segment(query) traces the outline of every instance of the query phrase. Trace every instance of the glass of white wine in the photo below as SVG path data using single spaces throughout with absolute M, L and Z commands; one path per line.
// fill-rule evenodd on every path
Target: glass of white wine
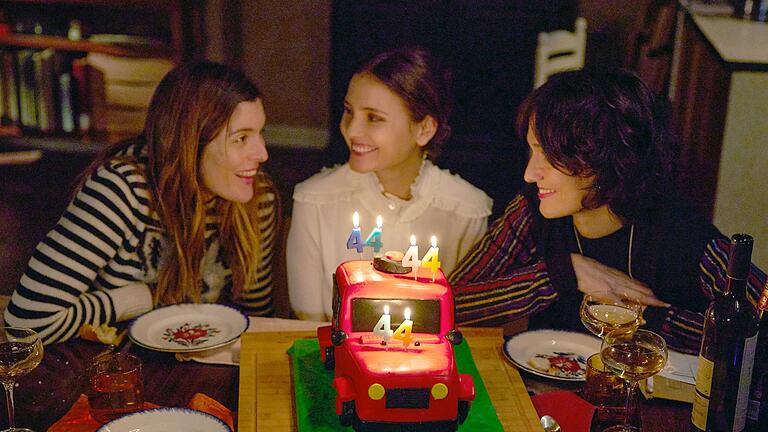
M 607 334 L 615 330 L 628 330 L 636 328 L 641 324 L 643 307 L 640 303 L 627 299 L 610 299 L 598 297 L 590 295 L 585 295 L 580 306 L 580 317 L 582 322 L 587 329 L 598 337 L 602 338 Z
M 600 355 L 606 367 L 628 383 L 627 397 L 625 404 L 625 417 L 623 425 L 618 425 L 607 428 L 603 432 L 629 432 L 640 431 L 640 428 L 630 425 L 630 410 L 631 396 L 639 381 L 654 375 L 661 371 L 667 360 L 668 352 L 665 340 L 658 334 L 648 330 L 634 328 L 629 330 L 623 329 L 615 330 L 605 335 L 602 342 Z
M 28 428 L 15 428 L 13 391 L 16 380 L 36 368 L 43 359 L 43 346 L 39 335 L 31 329 L 16 327 L 0 327 L 0 380 L 5 388 L 7 404 L 9 428 L 1 432 L 34 432 Z

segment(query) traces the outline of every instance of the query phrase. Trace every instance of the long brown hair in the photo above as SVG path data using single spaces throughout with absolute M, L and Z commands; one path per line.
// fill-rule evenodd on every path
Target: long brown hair
M 169 240 L 169 245 L 162 259 L 153 296 L 155 304 L 171 304 L 186 301 L 201 301 L 201 263 L 205 253 L 206 207 L 199 167 L 204 147 L 213 140 L 222 129 L 227 127 L 230 117 L 240 102 L 259 100 L 262 96 L 256 86 L 241 72 L 221 64 L 210 62 L 196 62 L 181 65 L 167 74 L 157 87 L 150 103 L 143 134 L 135 139 L 117 143 L 95 162 L 88 174 L 110 159 L 116 158 L 136 162 L 135 155 L 127 155 L 125 150 L 134 145 L 145 147 L 148 159 L 146 173 L 152 209 L 156 212 Z M 239 296 L 245 284 L 252 279 L 262 259 L 261 252 L 263 239 L 259 227 L 259 198 L 269 193 L 278 198 L 270 178 L 262 173 L 254 183 L 255 195 L 249 203 L 237 203 L 218 198 L 212 205 L 219 225 L 219 241 L 227 264 L 232 272 L 232 297 Z

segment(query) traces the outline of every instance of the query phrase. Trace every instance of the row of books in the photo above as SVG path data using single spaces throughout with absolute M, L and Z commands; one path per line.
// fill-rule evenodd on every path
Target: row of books
M 147 108 L 155 88 L 162 78 L 174 66 L 170 60 L 161 58 L 118 57 L 100 53 L 73 53 L 49 49 L 40 50 L 25 49 L 0 51 L 0 114 L 3 124 L 17 125 L 26 130 L 32 130 L 48 133 L 67 133 L 114 132 L 137 133 L 142 130 Z

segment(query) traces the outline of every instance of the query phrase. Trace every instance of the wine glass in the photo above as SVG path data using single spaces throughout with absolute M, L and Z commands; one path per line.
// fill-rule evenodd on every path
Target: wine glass
M 640 428 L 632 426 L 630 422 L 629 407 L 632 393 L 635 389 L 639 380 L 647 378 L 661 371 L 667 360 L 668 352 L 665 340 L 658 334 L 648 330 L 640 329 L 619 329 L 604 335 L 601 347 L 601 358 L 607 368 L 626 381 L 628 385 L 627 396 L 625 404 L 625 417 L 623 425 L 618 425 L 607 428 L 602 432 L 625 432 L 640 431 Z
M 585 327 L 596 336 L 602 338 L 608 333 L 615 330 L 630 330 L 638 327 L 641 323 L 643 307 L 640 303 L 627 299 L 611 299 L 598 297 L 590 295 L 585 295 L 580 306 L 580 318 Z
M 0 380 L 5 388 L 7 404 L 9 428 L 1 432 L 34 432 L 26 428 L 15 428 L 13 392 L 15 381 L 22 376 L 27 374 L 39 365 L 43 357 L 43 348 L 41 340 L 37 333 L 31 329 L 16 327 L 0 327 Z

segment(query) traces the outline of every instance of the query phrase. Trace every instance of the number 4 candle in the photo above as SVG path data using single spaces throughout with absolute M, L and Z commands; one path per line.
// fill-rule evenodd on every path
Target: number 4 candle
M 391 338 L 401 340 L 406 348 L 410 345 L 412 338 L 412 333 L 413 321 L 410 320 L 411 314 L 410 308 L 405 308 L 404 313 L 404 321 L 400 325 L 394 332 Z
M 382 247 L 381 235 L 382 231 L 382 226 L 383 220 L 381 215 L 378 215 L 376 221 L 377 225 L 371 232 L 367 238 L 365 242 L 365 246 L 373 247 L 374 253 L 378 253 Z
M 359 225 L 359 214 L 356 210 L 353 215 L 353 228 L 351 233 L 349 237 L 346 244 L 347 249 L 356 249 L 358 253 L 363 253 L 364 244 L 362 241 L 360 228 Z
M 385 304 L 384 309 L 384 314 L 380 318 L 374 327 L 373 331 L 374 335 L 379 335 L 383 337 L 384 342 L 387 342 L 393 334 L 391 327 L 391 317 L 389 313 L 389 306 Z
M 426 267 L 431 269 L 433 283 L 438 269 L 439 269 L 441 264 L 438 259 L 439 253 L 439 249 L 437 246 L 437 241 L 436 236 L 431 236 L 431 247 L 421 260 L 421 266 Z
M 410 267 L 414 273 L 414 278 L 416 278 L 417 271 L 420 264 L 418 248 L 415 236 L 411 234 L 410 239 L 410 246 L 407 250 L 402 260 L 402 267 Z

